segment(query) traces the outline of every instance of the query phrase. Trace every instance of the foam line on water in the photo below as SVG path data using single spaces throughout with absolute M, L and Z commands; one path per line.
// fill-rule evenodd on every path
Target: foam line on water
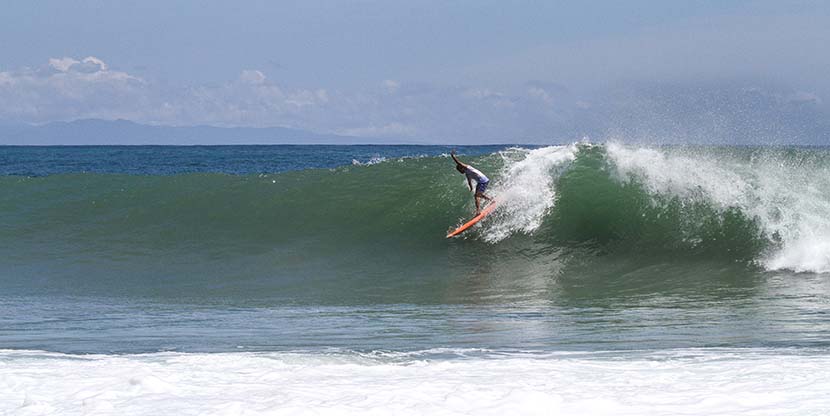
M 74 356 L 31 351 L 0 351 L 0 413 L 27 415 L 131 414 L 302 415 L 421 415 L 502 415 L 506 414 L 543 415 L 676 415 L 680 414 L 787 415 L 820 414 L 830 407 L 830 373 L 824 371 L 830 364 L 830 355 L 796 355 L 750 350 L 676 351 L 626 355 L 622 353 L 592 356 L 512 354 L 500 359 L 490 358 L 388 362 L 356 355 L 285 353 L 238 353 L 204 354 L 166 353 L 125 356 Z

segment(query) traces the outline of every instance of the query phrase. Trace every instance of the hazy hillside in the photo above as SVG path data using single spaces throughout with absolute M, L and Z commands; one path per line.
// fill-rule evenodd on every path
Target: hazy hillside
M 86 119 L 69 122 L 55 122 L 37 126 L 22 124 L 0 124 L 0 145 L 110 145 L 143 144 L 183 145 L 198 144 L 330 144 L 393 143 L 400 142 L 395 140 L 319 134 L 307 131 L 276 127 L 268 128 L 228 128 L 204 126 L 178 127 L 144 125 L 124 120 L 109 121 L 103 120 Z

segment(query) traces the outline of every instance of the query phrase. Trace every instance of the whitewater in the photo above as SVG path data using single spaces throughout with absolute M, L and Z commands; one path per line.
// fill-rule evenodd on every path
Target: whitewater
M 548 146 L 460 146 L 458 154 L 493 179 L 488 192 L 504 201 L 498 210 L 461 238 L 445 240 L 446 231 L 467 219 L 475 207 L 463 177 L 454 170 L 447 146 L 276 146 L 0 147 L 0 414 L 43 415 L 100 414 L 394 414 L 821 415 L 829 410 L 830 332 L 830 149 L 804 147 L 668 146 L 584 142 Z
M 820 415 L 830 408 L 830 375 L 824 370 L 830 362 L 827 356 L 784 355 L 762 350 L 722 350 L 708 351 L 682 350 L 658 353 L 608 354 L 553 354 L 546 356 L 516 353 L 487 358 L 466 357 L 455 359 L 431 360 L 412 353 L 400 358 L 392 354 L 323 354 L 289 353 L 242 354 L 227 353 L 205 354 L 164 353 L 126 356 L 74 356 L 32 351 L 0 352 L 3 377 L 0 382 L 0 412 L 33 415 L 177 414 L 256 415 L 351 415 L 366 414 L 501 415 L 505 414 L 680 415 L 723 414 L 736 415 Z
M 821 150 L 774 148 L 632 147 L 612 142 L 600 147 L 590 144 L 546 147 L 530 150 L 518 148 L 499 152 L 505 163 L 496 192 L 506 201 L 506 209 L 501 210 L 499 218 L 482 231 L 484 239 L 489 242 L 497 242 L 517 233 L 532 234 L 555 209 L 557 201 L 557 187 L 580 152 L 602 154 L 603 162 L 595 169 L 606 172 L 617 188 L 636 187 L 645 192 L 649 207 L 641 207 L 637 216 L 692 215 L 690 225 L 677 218 L 676 241 L 691 248 L 704 242 L 698 232 L 714 221 L 722 222 L 732 212 L 741 216 L 756 229 L 755 234 L 743 236 L 748 240 L 763 240 L 765 247 L 753 260 L 759 265 L 769 270 L 787 269 L 798 272 L 830 273 L 830 155 Z M 596 197 L 595 204 L 627 203 L 625 194 L 617 201 L 603 200 L 603 195 L 591 195 Z M 598 181 L 585 180 L 583 191 L 592 193 Z M 696 211 L 703 207 L 710 209 L 703 218 Z

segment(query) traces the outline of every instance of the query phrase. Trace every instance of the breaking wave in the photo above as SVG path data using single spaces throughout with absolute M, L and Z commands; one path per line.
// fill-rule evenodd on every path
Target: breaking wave
M 483 254 L 494 263 L 521 265 L 529 275 L 575 258 L 590 259 L 608 255 L 657 261 L 713 259 L 771 270 L 830 273 L 830 151 L 805 148 L 663 147 L 581 143 L 530 149 L 512 148 L 468 160 L 494 178 L 489 192 L 504 202 L 500 209 L 461 239 L 444 240 L 445 231 L 468 217 L 473 208 L 471 195 L 447 156 L 375 160 L 334 169 L 314 169 L 266 175 L 189 174 L 168 176 L 150 175 L 75 174 L 34 177 L 0 176 L 0 252 L 7 263 L 5 278 L 19 282 L 20 276 L 69 275 L 65 286 L 94 275 L 177 280 L 182 275 L 207 277 L 219 289 L 235 279 L 260 281 L 266 277 L 285 285 L 315 279 L 379 279 L 396 274 L 403 286 L 419 276 L 440 274 L 481 263 Z

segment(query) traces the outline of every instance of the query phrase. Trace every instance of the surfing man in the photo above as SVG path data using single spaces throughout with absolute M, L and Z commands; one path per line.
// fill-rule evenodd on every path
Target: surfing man
M 463 163 L 455 156 L 455 149 L 451 153 L 451 158 L 455 161 L 457 170 L 466 176 L 468 185 L 471 192 L 473 192 L 472 181 L 476 181 L 475 195 L 474 196 L 476 208 L 475 216 L 479 215 L 481 211 L 480 206 L 480 199 L 484 199 L 488 201 L 492 201 L 492 199 L 484 194 L 489 183 L 489 180 L 483 173 L 471 166 Z

